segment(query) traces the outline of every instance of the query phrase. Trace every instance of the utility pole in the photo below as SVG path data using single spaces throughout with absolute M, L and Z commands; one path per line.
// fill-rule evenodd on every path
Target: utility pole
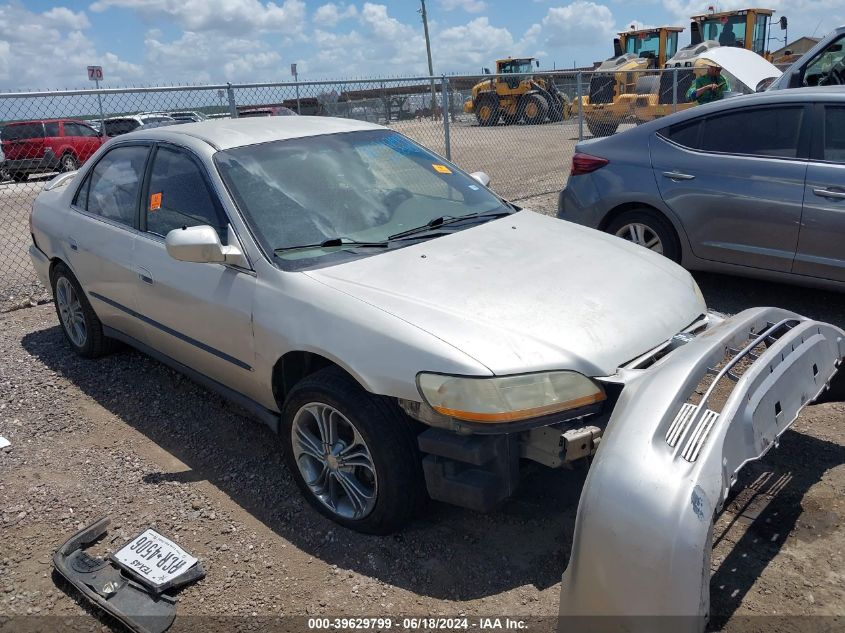
M 427 56 L 429 75 L 431 78 L 431 89 L 432 99 L 431 103 L 432 117 L 434 114 L 434 110 L 436 106 L 436 94 L 432 59 L 431 50 L 430 39 L 427 20 L 427 14 L 425 0 L 420 0 L 421 4 L 421 8 L 420 11 L 423 24 L 426 43 Z

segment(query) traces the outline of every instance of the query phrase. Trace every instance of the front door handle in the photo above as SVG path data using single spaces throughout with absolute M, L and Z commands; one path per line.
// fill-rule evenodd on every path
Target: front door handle
M 139 267 L 137 273 L 138 271 L 138 276 L 141 281 L 147 284 L 152 285 L 154 284 L 154 279 L 151 273 L 145 268 Z
M 686 174 L 675 171 L 669 172 L 663 172 L 662 175 L 667 178 L 677 181 L 686 180 L 691 180 L 695 179 L 695 175 Z
M 828 188 L 814 188 L 813 193 L 817 196 L 826 198 L 839 199 L 845 199 L 845 191 L 832 189 Z
M 76 238 L 70 237 L 68 237 L 68 244 L 71 250 L 76 251 L 78 251 L 78 244 L 75 239 Z

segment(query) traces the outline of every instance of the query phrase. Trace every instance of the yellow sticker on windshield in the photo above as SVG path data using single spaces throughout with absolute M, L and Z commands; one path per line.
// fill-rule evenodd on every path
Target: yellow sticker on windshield
M 451 174 L 452 172 L 449 168 L 444 165 L 440 164 L 431 164 L 434 169 L 434 170 L 440 173 L 447 174 Z
M 150 198 L 150 210 L 153 211 L 161 209 L 162 193 L 153 193 Z

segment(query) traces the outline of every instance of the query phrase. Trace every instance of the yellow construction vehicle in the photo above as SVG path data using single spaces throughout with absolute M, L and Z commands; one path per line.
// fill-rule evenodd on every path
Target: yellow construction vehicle
M 771 61 L 771 55 L 766 49 L 769 25 L 773 11 L 769 9 L 752 8 L 741 10 L 714 12 L 691 17 L 691 42 L 665 63 L 664 69 L 678 68 L 676 84 L 673 72 L 663 72 L 653 93 L 637 95 L 634 106 L 634 118 L 638 121 L 648 121 L 696 105 L 686 101 L 685 94 L 697 75 L 705 71 L 701 58 L 714 48 L 725 47 L 743 48 Z
M 571 105 L 566 95 L 558 91 L 552 79 L 534 75 L 534 66 L 540 63 L 533 58 L 508 58 L 496 61 L 496 76 L 473 85 L 471 98 L 464 103 L 464 112 L 475 115 L 480 126 L 495 125 L 500 119 L 506 124 L 513 124 L 521 120 L 528 124 L 540 124 L 547 120 L 554 122 L 568 118 L 571 113 Z
M 588 94 L 583 96 L 577 107 L 581 107 L 589 130 L 595 137 L 614 133 L 621 122 L 633 116 L 633 108 L 637 95 L 654 92 L 659 80 L 658 75 L 642 72 L 649 69 L 660 69 L 677 51 L 679 34 L 685 29 L 679 27 L 661 27 L 648 29 L 635 29 L 620 33 L 614 41 L 614 56 L 601 63 L 591 78 Z

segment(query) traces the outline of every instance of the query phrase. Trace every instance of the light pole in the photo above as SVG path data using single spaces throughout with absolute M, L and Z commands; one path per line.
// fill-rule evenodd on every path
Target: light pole
M 431 89 L 432 99 L 431 104 L 432 116 L 434 116 L 434 110 L 436 106 L 436 93 L 434 79 L 433 67 L 431 51 L 430 39 L 427 20 L 427 13 L 425 4 L 425 0 L 421 0 L 421 7 L 420 11 L 423 24 L 426 43 L 427 57 L 429 74 L 431 78 Z

